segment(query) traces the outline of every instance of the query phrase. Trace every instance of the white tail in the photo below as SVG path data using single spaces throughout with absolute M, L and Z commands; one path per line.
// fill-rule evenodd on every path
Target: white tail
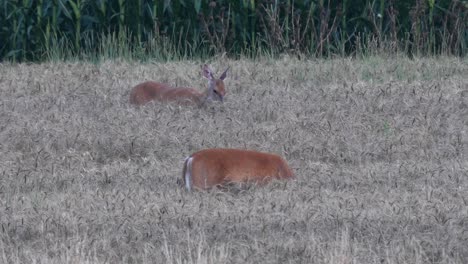
M 223 185 L 232 182 L 251 182 L 263 184 L 268 182 L 273 179 L 289 179 L 294 178 L 292 171 L 286 161 L 278 155 L 254 151 L 233 149 L 206 149 L 193 154 L 185 160 L 183 171 L 183 179 L 185 183 L 186 189 L 190 191 L 193 187 L 204 190 L 219 185 Z
M 206 63 L 202 68 L 202 73 L 204 77 L 208 79 L 208 89 L 202 93 L 193 88 L 181 87 L 173 87 L 167 84 L 150 81 L 144 82 L 135 86 L 132 90 L 130 96 L 130 103 L 137 105 L 142 105 L 152 101 L 161 101 L 159 102 L 171 101 L 183 104 L 203 104 L 208 100 L 220 101 L 222 102 L 226 93 L 224 82 L 225 78 L 226 78 L 229 67 L 222 73 L 219 79 L 215 79 L 212 71 Z
M 192 172 L 192 162 L 193 158 L 191 157 L 187 157 L 185 161 L 184 170 L 183 170 L 185 185 L 187 189 L 187 190 L 191 191 L 192 187 L 191 170 Z

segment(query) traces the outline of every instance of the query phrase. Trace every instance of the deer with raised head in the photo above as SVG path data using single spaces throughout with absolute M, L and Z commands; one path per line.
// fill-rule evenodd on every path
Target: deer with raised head
M 226 78 L 229 67 L 224 71 L 218 79 L 215 78 L 213 73 L 209 66 L 205 64 L 202 68 L 202 73 L 204 77 L 208 79 L 208 89 L 202 93 L 193 88 L 187 87 L 173 87 L 167 84 L 151 81 L 144 82 L 135 86 L 130 93 L 130 103 L 137 105 L 142 105 L 152 101 L 169 102 L 176 102 L 180 104 L 192 104 L 201 105 L 210 100 L 223 102 L 223 99 L 226 93 L 224 82 L 225 78 Z
M 294 176 L 291 169 L 285 160 L 278 155 L 247 150 L 229 149 L 206 149 L 197 152 L 186 158 L 183 169 L 183 179 L 186 189 L 190 191 L 193 187 L 203 190 L 209 189 L 215 186 L 221 186 L 230 183 L 249 183 L 264 184 L 274 179 L 292 179 Z

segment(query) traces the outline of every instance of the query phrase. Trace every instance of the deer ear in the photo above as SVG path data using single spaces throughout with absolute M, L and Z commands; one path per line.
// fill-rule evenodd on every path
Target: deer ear
M 203 75 L 204 77 L 210 80 L 213 79 L 213 73 L 212 71 L 206 63 L 205 65 L 203 65 L 202 69 Z
M 230 67 L 226 67 L 228 68 L 221 74 L 220 79 L 223 80 L 227 77 L 227 71 L 228 71 Z

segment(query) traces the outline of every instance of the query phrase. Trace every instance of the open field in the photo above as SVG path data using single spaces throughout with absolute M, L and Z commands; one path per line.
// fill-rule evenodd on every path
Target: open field
M 216 73 L 231 65 L 226 83 L 228 91 L 225 103 L 202 108 L 155 104 L 137 108 L 127 104 L 131 86 L 146 80 L 158 80 L 180 85 L 206 86 L 199 72 L 201 62 L 182 62 L 144 65 L 124 62 L 86 63 L 61 63 L 0 65 L 0 263 L 468 263 L 468 60 L 455 58 L 419 59 L 393 58 L 341 59 L 318 61 L 301 61 L 285 57 L 279 60 L 249 61 L 220 60 L 211 62 Z M 287 183 L 278 181 L 263 187 L 250 186 L 237 189 L 187 193 L 178 183 L 185 157 L 198 150 L 212 147 L 246 148 L 277 153 L 286 157 L 298 179 Z

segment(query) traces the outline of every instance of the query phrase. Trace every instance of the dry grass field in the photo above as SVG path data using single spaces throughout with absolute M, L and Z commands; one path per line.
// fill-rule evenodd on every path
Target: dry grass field
M 224 104 L 212 104 L 204 108 L 153 103 L 139 108 L 128 104 L 130 87 L 145 80 L 157 80 L 185 86 L 206 87 L 206 82 L 200 75 L 200 62 L 181 62 L 146 64 L 123 62 L 84 63 L 0 64 L 0 263 L 414 263 L 468 263 L 468 59 L 446 58 L 417 59 L 372 57 L 364 59 L 300 60 L 286 57 L 276 60 L 246 61 L 217 60 L 210 62 L 217 73 L 231 65 L 226 82 L 228 93 Z M 239 186 L 225 190 L 215 189 L 208 192 L 187 192 L 180 184 L 182 167 L 185 157 L 198 150 L 214 147 L 253 149 L 281 154 L 289 163 L 298 179 L 289 182 L 277 181 L 265 186 Z

